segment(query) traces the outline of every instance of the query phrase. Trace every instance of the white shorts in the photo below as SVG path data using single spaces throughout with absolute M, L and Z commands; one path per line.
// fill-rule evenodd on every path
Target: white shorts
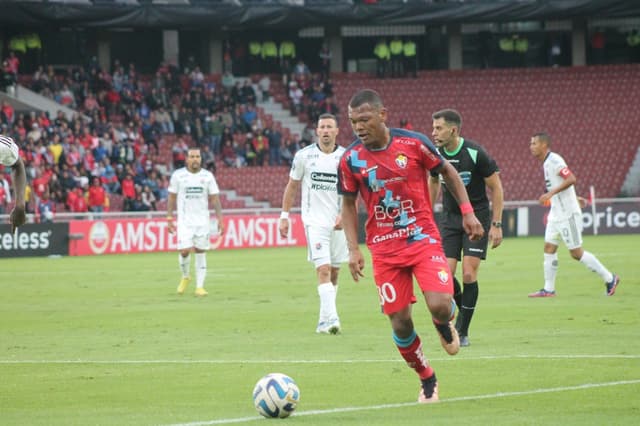
M 339 267 L 341 263 L 348 261 L 348 252 L 346 238 L 343 230 L 337 230 L 330 228 L 305 226 L 305 231 L 308 247 L 308 260 L 314 264 L 316 268 L 322 265 L 330 264 L 333 267 Z
M 177 232 L 177 246 L 178 250 L 188 249 L 194 247 L 201 250 L 208 250 L 210 247 L 210 227 L 208 226 L 201 227 L 187 226 L 188 225 L 182 226 L 178 225 Z
M 545 231 L 545 242 L 558 246 L 561 239 L 570 251 L 582 246 L 582 215 L 577 213 L 567 219 L 548 222 Z

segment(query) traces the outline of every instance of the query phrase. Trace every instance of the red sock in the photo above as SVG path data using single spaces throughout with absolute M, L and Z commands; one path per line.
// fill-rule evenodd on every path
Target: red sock
M 397 346 L 399 351 L 409 367 L 414 369 L 421 379 L 426 379 L 432 376 L 434 372 L 432 368 L 429 364 L 423 352 L 420 338 L 416 335 L 415 339 L 409 346 L 405 347 Z

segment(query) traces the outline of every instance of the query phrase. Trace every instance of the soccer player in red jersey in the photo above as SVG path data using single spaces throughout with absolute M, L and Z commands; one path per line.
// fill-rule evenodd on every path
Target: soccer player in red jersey
M 378 93 L 367 88 L 356 93 L 350 101 L 348 111 L 350 122 L 357 139 L 347 149 L 340 162 L 338 172 L 338 192 L 343 195 L 343 223 L 350 255 L 349 266 L 354 282 L 363 277 L 364 259 L 358 245 L 358 221 L 356 201 L 359 192 L 367 207 L 366 242 L 372 256 L 374 279 L 378 290 L 382 311 L 390 320 L 395 344 L 408 365 L 416 371 L 422 381 L 418 401 L 425 403 L 438 401 L 438 389 L 436 377 L 423 352 L 421 341 L 414 328 L 410 306 L 417 301 L 413 289 L 413 276 L 420 287 L 444 348 L 452 356 L 459 351 L 459 337 L 451 322 L 455 312 L 453 297 L 453 280 L 442 248 L 440 235 L 432 212 L 427 179 L 430 171 L 439 172 L 460 206 L 463 216 L 463 227 L 473 241 L 480 238 L 485 234 L 482 225 L 474 214 L 463 183 L 454 167 L 441 157 L 430 140 L 423 134 L 407 130 L 387 127 L 387 111 Z

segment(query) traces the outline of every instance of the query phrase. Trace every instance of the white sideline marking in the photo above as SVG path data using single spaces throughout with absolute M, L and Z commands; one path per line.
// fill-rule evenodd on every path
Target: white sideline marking
M 526 391 L 502 392 L 490 394 L 449 398 L 440 400 L 439 404 L 473 400 L 481 400 L 517 396 L 568 391 L 634 384 L 640 384 L 640 379 L 629 380 L 599 383 L 590 383 L 579 385 L 553 388 L 537 389 Z M 398 408 L 416 405 L 420 405 L 416 402 L 408 402 L 406 403 L 387 404 L 368 406 L 347 407 L 323 410 L 314 410 L 295 412 L 294 417 L 330 414 L 394 408 Z M 173 424 L 167 426 L 199 426 L 236 423 L 254 421 L 263 419 L 263 417 L 257 416 L 252 417 L 236 418 Z
M 186 364 L 280 364 L 341 364 L 364 363 L 394 363 L 405 364 L 404 360 L 399 357 L 392 359 L 344 360 L 264 360 L 84 360 L 80 359 L 72 360 L 0 360 L 0 364 L 16 365 L 21 364 L 110 364 L 116 365 L 121 364 Z M 429 362 L 456 361 L 497 360 L 522 359 L 640 359 L 640 354 L 627 355 L 611 354 L 567 354 L 565 355 L 511 355 L 497 356 L 489 355 L 485 356 L 465 357 L 430 358 Z

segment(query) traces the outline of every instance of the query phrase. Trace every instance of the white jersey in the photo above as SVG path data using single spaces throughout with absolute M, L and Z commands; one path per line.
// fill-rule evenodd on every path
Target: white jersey
M 200 169 L 198 173 L 193 173 L 184 168 L 180 168 L 173 173 L 170 180 L 168 191 L 177 195 L 177 225 L 180 227 L 184 226 L 197 227 L 208 227 L 210 217 L 208 205 L 209 197 L 211 195 L 219 194 L 219 190 L 216 180 L 212 173 L 204 169 Z
M 17 145 L 12 138 L 2 135 L 0 135 L 0 164 L 4 166 L 11 166 L 15 165 L 19 157 L 19 149 Z
M 345 151 L 345 147 L 337 146 L 335 150 L 328 154 L 324 153 L 317 144 L 312 144 L 300 150 L 295 154 L 290 172 L 290 178 L 297 181 L 302 180 L 302 193 L 301 206 L 303 223 L 307 226 L 313 226 L 334 227 L 337 216 L 341 210 L 342 196 L 338 195 L 337 188 L 337 172 L 338 164 L 342 155 Z
M 574 185 L 573 185 L 551 197 L 551 207 L 548 219 L 550 221 L 555 221 L 568 219 L 575 214 L 581 214 L 581 209 L 578 202 Z M 560 185 L 566 179 L 562 176 L 569 172 L 568 166 L 562 157 L 558 154 L 550 151 L 543 163 L 545 182 L 547 191 Z

